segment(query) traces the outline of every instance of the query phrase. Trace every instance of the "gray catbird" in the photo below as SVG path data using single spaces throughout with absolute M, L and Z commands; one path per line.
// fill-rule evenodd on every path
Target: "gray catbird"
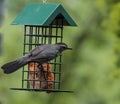
M 23 57 L 19 59 L 5 64 L 1 67 L 4 71 L 4 73 L 8 74 L 13 72 L 17 70 L 23 66 L 29 63 L 30 62 L 39 62 L 41 64 L 49 61 L 55 58 L 60 55 L 62 51 L 67 50 L 72 48 L 68 48 L 68 46 L 64 43 L 58 43 L 56 44 L 51 44 L 41 45 L 32 50 L 27 54 L 23 56 Z

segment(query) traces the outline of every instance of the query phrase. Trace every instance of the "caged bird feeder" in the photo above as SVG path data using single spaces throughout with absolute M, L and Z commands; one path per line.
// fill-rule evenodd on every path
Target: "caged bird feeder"
M 73 20 L 68 14 L 62 6 L 61 4 L 51 4 L 45 3 L 41 4 L 35 3 L 31 3 L 27 5 L 23 10 L 16 18 L 12 23 L 14 25 L 24 25 L 24 44 L 23 55 L 24 55 L 37 46 L 41 45 L 42 44 L 50 44 L 59 43 L 63 42 L 63 27 L 66 26 L 76 26 L 76 24 Z M 61 73 L 62 63 L 62 53 L 60 56 L 53 60 L 47 63 L 40 65 L 39 62 L 32 62 L 27 65 L 29 66 L 24 66 L 22 72 L 22 87 L 20 88 L 10 88 L 13 90 L 17 90 L 36 91 L 57 92 L 73 92 L 69 90 L 61 90 L 61 79 L 62 71 Z

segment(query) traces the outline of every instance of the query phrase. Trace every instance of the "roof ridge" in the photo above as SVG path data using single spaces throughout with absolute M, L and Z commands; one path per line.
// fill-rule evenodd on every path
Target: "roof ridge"
M 46 20 L 45 19 L 42 24 L 46 23 L 45 22 L 47 19 L 48 21 L 49 16 L 53 14 L 56 9 L 61 5 L 59 3 L 58 5 L 53 11 L 46 19 Z

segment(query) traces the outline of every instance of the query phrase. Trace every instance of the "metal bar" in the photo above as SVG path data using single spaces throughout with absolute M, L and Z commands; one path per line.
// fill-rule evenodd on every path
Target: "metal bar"
M 27 26 L 24 26 L 24 44 L 23 51 L 23 55 L 25 54 L 25 50 L 26 44 L 25 46 L 26 40 L 26 35 L 25 37 L 26 33 L 26 30 Z M 22 88 L 24 88 L 24 68 L 23 66 L 22 73 Z
M 33 45 L 38 46 L 41 44 L 30 43 L 27 43 L 24 45 L 35 46 Z M 31 48 L 30 47 L 30 49 L 31 49 Z
M 56 44 L 58 41 L 58 37 L 57 39 L 58 34 L 59 30 L 58 32 L 59 27 L 58 29 L 59 25 L 59 21 L 60 20 L 56 19 L 56 28 L 57 26 L 56 31 Z M 60 75 L 62 73 L 57 74 L 59 75 L 58 77 L 58 81 L 60 82 Z M 58 82 L 57 88 L 60 89 L 60 83 L 59 84 Z M 60 69 L 59 68 L 61 67 L 58 67 L 58 72 Z M 60 60 L 59 63 L 61 63 Z M 60 66 L 60 65 L 61 64 L 57 65 Z M 61 38 L 60 37 L 60 39 L 61 39 Z
M 41 37 L 43 37 L 48 38 L 46 37 L 57 38 L 55 37 L 59 38 L 63 38 L 60 36 L 56 36 L 48 34 L 39 35 L 41 34 L 37 35 L 39 34 L 35 34 L 30 36 Z M 27 36 L 29 36 L 29 34 L 24 35 Z M 47 28 L 45 28 L 46 30 L 47 33 Z
M 38 45 L 39 43 L 39 39 L 40 31 L 40 27 L 38 27 L 38 32 L 37 30 L 38 35 L 37 33 L 38 41 Z
M 29 43 L 28 44 L 29 44 L 29 51 L 32 50 L 32 44 L 29 44 L 29 43 L 33 43 L 33 38 L 32 38 L 32 35 L 33 35 L 33 27 L 31 25 L 29 29 Z M 29 79 L 29 66 L 28 66 L 28 69 L 27 69 L 28 73 L 27 73 L 27 79 Z M 27 81 L 27 88 L 29 88 L 30 87 L 29 80 Z M 27 44 L 26 44 L 27 45 Z
M 62 28 L 62 25 L 57 25 L 59 26 L 55 25 L 52 25 L 52 28 Z M 26 26 L 30 27 L 28 26 L 36 27 L 36 25 L 26 25 Z M 37 26 L 40 27 L 45 27 L 49 28 L 49 26 Z
M 48 44 L 51 44 L 52 42 L 52 25 L 50 25 L 49 28 L 49 33 L 48 37 L 49 35 L 48 40 Z
M 56 93 L 59 92 L 72 93 L 75 91 L 69 90 L 65 90 L 53 89 L 49 90 L 51 89 L 36 89 L 28 88 L 30 89 L 24 88 L 11 88 L 9 89 L 14 90 L 27 91 L 31 91 L 40 92 L 41 91 L 52 92 Z
M 41 44 L 43 44 L 43 37 L 44 31 L 44 27 L 42 27 L 42 33 L 41 40 Z
M 58 74 L 63 72 L 56 72 L 52 71 L 49 73 L 53 73 Z M 26 72 L 37 72 L 35 71 L 23 71 Z M 43 71 L 46 72 L 48 71 Z
M 56 38 L 55 38 L 55 43 L 57 43 L 58 42 L 58 39 L 57 36 L 58 36 L 58 28 L 56 28 L 56 31 L 55 32 L 57 33 L 55 34 L 56 35 Z M 57 61 L 56 58 L 54 59 L 54 72 L 56 72 L 56 68 L 58 68 L 56 67 L 57 64 L 55 64 L 55 63 L 57 63 L 56 61 Z M 56 83 L 54 82 L 54 90 L 56 88 Z M 56 79 L 56 74 L 54 73 L 54 79 Z M 57 22 L 58 23 L 58 22 Z M 58 25 L 58 24 L 57 25 Z M 56 26 L 57 27 L 57 26 Z M 58 62 L 59 63 L 59 62 Z
M 36 80 L 32 79 L 34 80 L 24 79 L 24 81 L 40 81 L 40 80 Z M 61 81 L 56 81 L 46 80 L 49 82 L 61 83 L 59 82 Z M 47 81 L 45 80 L 41 80 L 42 81 L 40 82 L 45 82 Z M 40 86 L 40 88 L 41 88 L 41 87 Z
M 42 86 L 41 81 L 42 83 L 42 71 L 43 69 L 41 69 L 42 68 L 43 68 L 42 65 L 41 64 L 39 65 L 41 70 L 39 70 L 40 75 L 40 80 L 39 78 L 40 83 L 39 88 L 43 87 Z
M 47 87 L 48 87 L 48 81 L 49 83 L 48 76 L 48 71 L 49 73 L 48 69 L 49 71 L 48 67 L 49 69 L 49 64 L 47 62 L 47 80 L 46 78 L 47 83 Z M 44 72 L 45 72 L 45 71 L 44 70 Z M 51 82 L 52 82 L 52 81 L 51 80 Z M 48 89 L 49 88 L 47 88 L 47 89 Z
M 38 45 L 38 39 L 35 35 L 35 45 L 37 43 Z M 38 28 L 36 26 L 35 29 L 35 34 L 39 34 L 36 32 L 38 32 Z M 35 46 L 36 48 L 36 45 Z
M 34 27 L 30 26 L 30 30 L 29 39 L 29 43 L 31 43 L 29 46 L 29 51 L 32 50 L 32 45 L 33 41 L 32 40 L 33 28 Z
M 55 42 L 57 43 L 58 42 L 58 38 L 57 37 L 61 37 L 60 38 L 62 37 L 58 36 L 58 28 L 56 28 L 56 39 Z
M 63 19 L 61 20 L 62 24 L 62 28 L 60 28 L 61 30 L 61 37 L 64 37 L 63 36 Z M 60 59 L 60 63 L 62 63 L 62 54 L 58 57 L 60 57 L 59 61 Z M 59 72 L 61 72 L 61 64 L 59 66 Z M 61 81 L 61 73 L 59 75 L 59 81 Z M 60 82 L 58 87 L 60 90 L 61 84 Z M 61 44 L 63 40 L 63 39 L 64 38 L 61 38 Z
M 47 36 L 47 27 L 45 27 L 45 34 L 41 35 L 44 37 L 44 44 L 46 44 L 46 38 L 50 36 Z

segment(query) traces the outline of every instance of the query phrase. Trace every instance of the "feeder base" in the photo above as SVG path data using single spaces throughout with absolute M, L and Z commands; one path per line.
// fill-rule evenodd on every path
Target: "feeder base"
M 67 90 L 62 90 L 56 89 L 58 90 L 52 89 L 53 90 L 45 89 L 39 89 L 27 88 L 9 88 L 12 90 L 18 90 L 25 91 L 29 91 L 42 92 L 44 91 L 49 92 L 64 92 L 73 93 L 75 91 Z

